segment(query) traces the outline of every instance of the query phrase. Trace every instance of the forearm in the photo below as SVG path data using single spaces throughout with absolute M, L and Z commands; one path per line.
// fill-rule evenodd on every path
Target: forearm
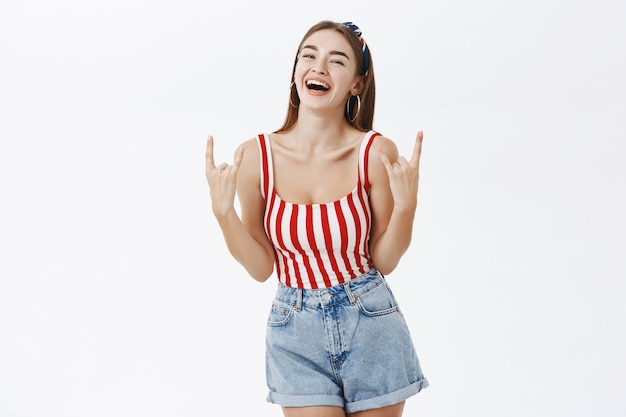
M 234 208 L 221 215 L 216 214 L 216 218 L 221 229 L 229 251 L 235 260 L 236 260 L 244 267 L 251 277 L 260 282 L 267 280 L 273 271 L 274 258 L 272 253 L 261 243 L 254 238 L 245 227 Z
M 389 274 L 395 269 L 399 261 L 408 248 L 411 242 L 413 221 L 415 213 L 415 207 L 400 208 L 394 207 L 387 227 L 375 242 L 370 242 L 371 255 L 375 266 L 382 274 Z

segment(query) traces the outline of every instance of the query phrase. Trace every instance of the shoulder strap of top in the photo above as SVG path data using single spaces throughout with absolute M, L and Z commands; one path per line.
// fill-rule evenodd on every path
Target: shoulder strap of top
M 259 146 L 260 154 L 260 187 L 263 198 L 267 198 L 273 188 L 273 167 L 269 135 L 265 134 L 259 134 L 257 137 L 257 142 Z
M 369 154 L 372 143 L 375 137 L 381 134 L 373 130 L 371 130 L 365 134 L 362 141 L 359 153 L 359 178 L 366 192 L 369 193 L 370 187 L 368 176 L 368 168 Z

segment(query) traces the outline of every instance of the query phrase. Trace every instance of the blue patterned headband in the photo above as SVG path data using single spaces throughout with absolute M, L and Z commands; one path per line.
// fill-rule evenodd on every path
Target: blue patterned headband
M 358 26 L 352 22 L 344 22 L 343 24 L 353 30 L 353 31 L 359 40 L 362 47 L 364 59 L 364 66 L 365 70 L 363 75 L 366 76 L 368 75 L 370 63 L 370 57 L 369 50 L 365 41 L 362 36 L 362 32 Z

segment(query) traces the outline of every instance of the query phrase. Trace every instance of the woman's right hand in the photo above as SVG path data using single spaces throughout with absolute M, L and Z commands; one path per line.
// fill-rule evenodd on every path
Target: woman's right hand
M 207 141 L 206 154 L 206 177 L 209 185 L 213 211 L 216 217 L 220 217 L 226 215 L 229 211 L 234 209 L 234 200 L 236 192 L 237 174 L 243 158 L 243 147 L 241 146 L 236 150 L 233 165 L 222 163 L 216 166 L 214 162 L 213 149 L 213 137 L 209 136 Z

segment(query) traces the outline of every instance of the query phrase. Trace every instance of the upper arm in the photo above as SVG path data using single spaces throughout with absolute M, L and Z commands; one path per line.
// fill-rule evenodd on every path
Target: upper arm
M 373 141 L 368 160 L 368 177 L 370 185 L 370 205 L 372 213 L 372 227 L 370 235 L 370 254 L 378 239 L 386 231 L 393 209 L 394 205 L 386 169 L 382 161 L 377 147 L 380 146 L 392 164 L 398 159 L 398 151 L 397 147 L 393 141 L 383 136 L 377 136 Z
M 266 235 L 263 223 L 265 208 L 265 201 L 261 195 L 260 184 L 260 153 L 256 139 L 250 139 L 242 144 L 244 150 L 243 159 L 238 172 L 237 181 L 237 196 L 239 201 L 241 214 L 241 219 L 244 226 L 250 235 L 265 248 L 268 254 L 268 258 L 273 264 L 274 258 L 274 250 Z

